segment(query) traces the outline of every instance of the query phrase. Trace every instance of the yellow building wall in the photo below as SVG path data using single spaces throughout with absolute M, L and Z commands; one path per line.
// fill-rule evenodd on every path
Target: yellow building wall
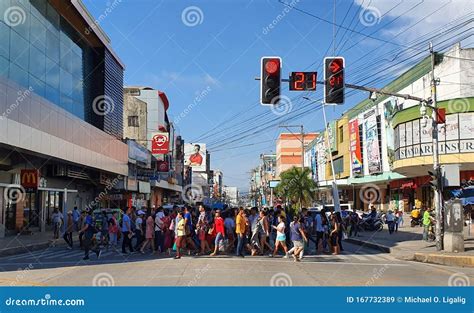
M 336 125 L 337 129 L 336 131 L 337 145 L 337 153 L 333 154 L 332 159 L 337 159 L 343 156 L 343 172 L 339 174 L 336 174 L 336 179 L 341 179 L 350 177 L 350 143 L 348 121 L 349 121 L 347 117 L 343 117 L 337 121 Z M 330 161 L 326 165 L 326 175 L 327 181 L 333 179 L 331 166 Z M 342 141 L 341 143 L 339 129 L 342 125 L 343 131 Z

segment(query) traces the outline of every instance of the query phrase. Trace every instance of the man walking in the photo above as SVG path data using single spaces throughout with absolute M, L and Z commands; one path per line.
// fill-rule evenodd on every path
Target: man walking
M 424 229 L 423 230 L 423 239 L 424 241 L 428 241 L 428 237 L 431 224 L 435 221 L 434 220 L 431 216 L 432 209 L 431 208 L 427 208 L 427 209 L 423 214 L 423 218 L 422 220 Z
M 164 224 L 163 219 L 164 218 L 163 207 L 159 207 L 155 215 L 154 225 L 155 225 L 154 231 L 155 233 L 155 244 L 156 252 L 159 253 L 165 252 L 164 251 L 163 247 L 164 243 L 164 238 L 163 233 L 164 229 L 163 228 Z
M 238 241 L 237 245 L 236 256 L 244 257 L 244 253 L 243 248 L 245 243 L 246 229 L 246 219 L 244 215 L 244 209 L 241 207 L 238 214 L 236 218 L 236 232 Z
M 101 250 L 96 248 L 95 249 L 91 248 L 93 239 L 95 232 L 95 228 L 93 224 L 93 220 L 91 214 L 91 210 L 89 210 L 85 212 L 87 214 L 85 219 L 84 226 L 80 231 L 80 234 L 84 232 L 84 246 L 85 252 L 83 260 L 89 260 L 89 251 L 92 250 L 96 253 L 97 257 L 97 259 L 99 259 L 101 255 Z
M 122 252 L 123 254 L 127 254 L 126 248 L 127 246 L 132 254 L 133 250 L 131 239 L 132 234 L 131 231 L 131 222 L 129 214 L 130 214 L 130 209 L 128 209 L 126 213 L 126 214 L 123 215 L 122 220 L 122 224 L 121 228 L 123 241 L 122 242 Z

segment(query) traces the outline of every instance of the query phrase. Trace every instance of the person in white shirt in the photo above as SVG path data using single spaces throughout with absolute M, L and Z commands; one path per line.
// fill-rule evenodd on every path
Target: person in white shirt
M 316 230 L 316 251 L 322 253 L 323 249 L 324 232 L 325 230 L 324 228 L 321 214 L 324 214 L 322 213 L 317 213 L 314 218 L 314 223 Z M 321 240 L 321 244 L 320 246 L 320 242 Z
M 160 253 L 164 252 L 163 245 L 164 247 L 164 232 L 163 228 L 164 224 L 163 219 L 165 216 L 163 212 L 163 208 L 159 207 L 155 216 L 155 243 L 156 253 Z
M 389 210 L 386 215 L 385 218 L 387 224 L 389 229 L 389 234 L 392 234 L 394 232 L 395 222 L 395 215 L 394 215 L 392 210 Z

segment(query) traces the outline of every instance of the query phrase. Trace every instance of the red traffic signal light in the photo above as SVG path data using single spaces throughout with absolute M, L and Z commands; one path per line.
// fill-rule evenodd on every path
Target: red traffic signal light
M 261 62 L 261 69 L 260 92 L 260 101 L 262 105 L 277 105 L 280 100 L 281 69 L 282 62 L 280 57 L 262 57 Z
M 324 74 L 324 102 L 327 104 L 340 104 L 344 103 L 344 69 L 345 63 L 344 58 L 340 57 L 325 57 L 324 60 L 325 69 Z

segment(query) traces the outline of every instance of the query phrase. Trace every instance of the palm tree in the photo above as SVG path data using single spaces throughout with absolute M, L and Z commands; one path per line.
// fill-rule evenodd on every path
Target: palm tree
M 314 194 L 314 190 L 316 187 L 316 183 L 310 178 L 311 172 L 309 168 L 303 168 L 293 167 L 285 171 L 280 174 L 281 181 L 276 188 L 276 194 L 279 196 L 284 198 L 294 204 L 298 204 L 300 208 L 304 206 L 310 206 L 313 199 Z

